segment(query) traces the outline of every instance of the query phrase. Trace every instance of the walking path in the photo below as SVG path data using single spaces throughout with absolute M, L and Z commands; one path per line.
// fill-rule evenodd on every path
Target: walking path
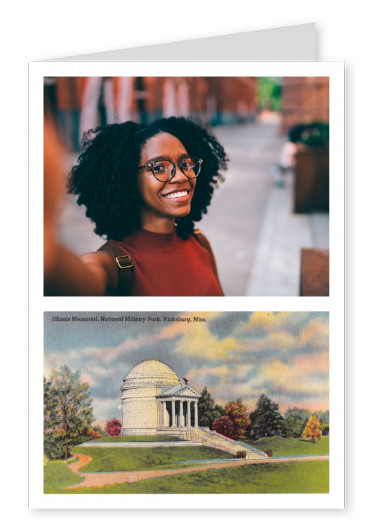
M 69 465 L 70 470 L 84 478 L 83 482 L 67 488 L 66 490 L 85 488 L 101 487 L 124 483 L 128 483 L 165 476 L 223 468 L 243 466 L 246 465 L 306 461 L 329 460 L 329 456 L 314 456 L 273 458 L 253 460 L 247 459 L 242 459 L 228 460 L 228 462 L 217 462 L 205 465 L 175 469 L 140 471 L 107 472 L 99 473 L 89 473 L 87 474 L 79 473 L 78 470 L 90 462 L 91 458 L 84 454 L 73 453 L 74 456 L 79 458 L 79 461 Z

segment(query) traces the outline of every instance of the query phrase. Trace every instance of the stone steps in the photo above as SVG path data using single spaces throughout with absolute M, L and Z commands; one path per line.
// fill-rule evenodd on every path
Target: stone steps
M 215 432 L 203 430 L 199 428 L 194 429 L 188 429 L 186 434 L 190 441 L 192 442 L 201 444 L 205 446 L 216 448 L 234 455 L 239 451 L 246 452 L 246 459 L 264 459 L 266 456 L 262 453 L 258 453 L 245 445 L 239 443 L 226 438 Z

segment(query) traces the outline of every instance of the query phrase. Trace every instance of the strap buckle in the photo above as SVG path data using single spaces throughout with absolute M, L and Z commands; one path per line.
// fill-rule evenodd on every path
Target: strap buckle
M 124 269 L 133 267 L 133 263 L 131 257 L 128 255 L 122 255 L 115 258 L 117 264 L 120 269 Z M 131 263 L 126 263 L 126 265 L 122 265 L 120 261 L 120 259 L 126 259 Z

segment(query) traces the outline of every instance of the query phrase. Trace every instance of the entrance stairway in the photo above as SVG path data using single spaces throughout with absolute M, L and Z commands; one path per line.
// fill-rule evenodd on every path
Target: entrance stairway
M 246 444 L 240 441 L 235 441 L 214 431 L 209 431 L 208 429 L 194 428 L 187 428 L 184 434 L 181 433 L 182 437 L 194 443 L 214 448 L 217 448 L 221 450 L 232 454 L 235 456 L 238 451 L 245 452 L 246 456 L 246 459 L 265 459 L 266 455 L 261 451 Z

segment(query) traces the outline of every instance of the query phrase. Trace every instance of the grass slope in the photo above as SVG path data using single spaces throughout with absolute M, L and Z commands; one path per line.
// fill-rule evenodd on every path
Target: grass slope
M 44 467 L 44 494 L 61 493 L 65 487 L 71 486 L 81 482 L 84 479 L 77 475 L 72 472 L 64 461 L 54 461 L 49 461 Z
M 261 450 L 272 449 L 274 457 L 293 455 L 329 455 L 329 436 L 325 436 L 318 440 L 316 444 L 312 444 L 311 439 L 296 439 L 292 438 L 286 439 L 263 438 L 256 441 L 244 441 L 252 446 Z
M 325 461 L 317 461 L 315 462 L 307 462 L 255 465 L 185 474 L 125 484 L 89 489 L 77 489 L 64 492 L 70 494 L 215 494 L 299 493 L 329 493 L 329 463 Z
M 129 448 L 74 447 L 71 452 L 83 453 L 92 457 L 92 461 L 88 465 L 81 469 L 82 473 L 97 472 L 129 471 L 142 470 L 148 470 L 192 466 L 192 463 L 175 463 L 181 461 L 195 460 L 228 459 L 234 457 L 228 453 L 216 449 L 198 446 L 199 447 L 187 447 Z
M 101 488 L 64 491 L 65 487 L 79 483 L 81 478 L 70 471 L 64 461 L 51 461 L 44 467 L 45 493 L 90 494 L 110 493 L 230 493 L 325 493 L 329 491 L 329 462 L 325 461 L 255 465 L 224 469 L 190 473 Z M 193 447 L 169 448 L 155 448 L 84 448 L 76 447 L 71 450 L 92 456 L 93 461 L 81 471 L 86 472 L 102 472 L 134 470 L 147 470 L 191 466 L 190 464 L 177 462 L 187 460 L 214 459 L 232 458 L 230 454 L 215 449 L 204 447 Z M 261 439 L 249 444 L 262 450 L 272 448 L 274 456 L 291 455 L 329 455 L 329 437 L 323 437 L 317 444 L 301 439 Z

